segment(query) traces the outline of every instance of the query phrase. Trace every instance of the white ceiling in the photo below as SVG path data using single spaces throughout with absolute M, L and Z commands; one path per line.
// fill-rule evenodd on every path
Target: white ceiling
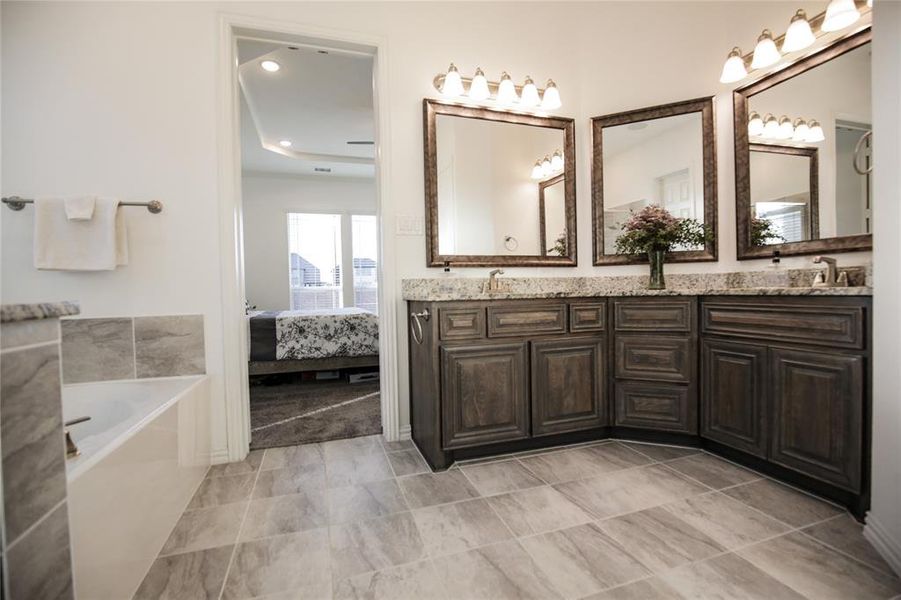
M 253 40 L 238 40 L 241 99 L 242 165 L 245 171 L 283 175 L 303 175 L 366 178 L 374 177 L 374 145 L 349 145 L 347 141 L 374 141 L 374 119 L 372 89 L 372 59 L 368 56 L 332 50 L 325 51 L 303 46 L 290 46 Z M 264 71 L 259 64 L 266 59 L 278 62 L 281 67 L 276 73 Z M 279 141 L 287 139 L 293 143 L 289 149 L 280 148 Z M 315 172 L 316 168 L 332 169 L 330 173 Z

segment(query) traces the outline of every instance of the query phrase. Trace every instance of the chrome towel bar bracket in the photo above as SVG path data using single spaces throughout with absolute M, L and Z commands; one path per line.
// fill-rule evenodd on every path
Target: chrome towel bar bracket
M 26 204 L 33 204 L 35 200 L 22 198 L 18 196 L 2 197 L 2 202 L 8 206 L 11 210 L 18 211 L 23 210 Z M 157 200 L 153 200 L 148 202 L 120 202 L 120 206 L 137 206 L 146 207 L 149 212 L 153 214 L 158 214 L 162 212 L 163 206 L 161 202 Z

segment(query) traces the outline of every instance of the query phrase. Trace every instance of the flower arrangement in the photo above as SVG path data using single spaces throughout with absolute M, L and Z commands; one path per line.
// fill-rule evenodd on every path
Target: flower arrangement
M 762 246 L 767 244 L 784 242 L 786 239 L 777 232 L 772 222 L 768 219 L 755 217 L 750 220 L 750 240 L 752 246 Z
M 565 230 L 557 238 L 553 247 L 547 250 L 550 252 L 560 256 L 566 256 L 567 252 L 567 238 Z
M 617 252 L 630 255 L 647 254 L 649 259 L 650 267 L 649 289 L 664 289 L 663 265 L 665 254 L 679 246 L 691 248 L 704 245 L 711 234 L 708 227 L 694 219 L 676 218 L 664 208 L 656 205 L 650 205 L 631 215 L 622 227 L 623 233 L 616 241 Z

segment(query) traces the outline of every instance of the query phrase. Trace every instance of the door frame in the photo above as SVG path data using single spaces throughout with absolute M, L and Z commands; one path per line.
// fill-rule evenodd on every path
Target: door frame
M 373 98 L 375 117 L 375 155 L 379 256 L 378 286 L 381 411 L 383 434 L 388 441 L 396 441 L 400 436 L 396 313 L 397 297 L 395 265 L 395 241 L 384 225 L 393 221 L 394 209 L 388 176 L 390 171 L 388 145 L 389 118 L 388 114 L 389 92 L 387 73 L 387 40 L 381 36 L 250 16 L 222 13 L 219 22 L 217 134 L 219 176 L 220 276 L 221 280 L 226 448 L 213 452 L 213 462 L 239 461 L 247 456 L 250 440 L 248 345 L 246 331 L 244 266 L 243 261 L 243 207 L 241 194 L 240 113 L 237 70 L 237 38 L 263 36 L 274 41 L 302 43 L 362 52 L 373 56 Z

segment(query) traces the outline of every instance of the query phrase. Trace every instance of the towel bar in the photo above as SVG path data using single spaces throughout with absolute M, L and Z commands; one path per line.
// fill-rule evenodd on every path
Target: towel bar
M 8 206 L 12 210 L 18 211 L 24 209 L 26 204 L 33 204 L 35 200 L 26 199 L 16 196 L 2 197 L 2 202 Z M 123 206 L 142 206 L 147 208 L 150 213 L 157 214 L 163 211 L 163 206 L 161 202 L 157 200 L 153 200 L 148 202 L 119 202 Z

